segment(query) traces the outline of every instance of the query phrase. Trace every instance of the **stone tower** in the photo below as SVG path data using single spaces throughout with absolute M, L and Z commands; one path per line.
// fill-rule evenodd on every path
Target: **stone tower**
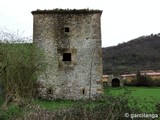
M 86 9 L 76 10 L 71 10 L 56 9 L 52 10 L 37 10 L 32 12 L 34 18 L 33 33 L 33 42 L 44 51 L 45 55 L 45 60 L 47 63 L 47 67 L 44 75 L 39 76 L 38 83 L 40 84 L 38 89 L 40 97 L 47 99 L 85 99 L 97 97 L 98 95 L 102 93 L 102 86 L 101 82 L 102 74 L 102 59 L 101 36 L 101 17 L 102 11 L 98 10 L 90 10 Z

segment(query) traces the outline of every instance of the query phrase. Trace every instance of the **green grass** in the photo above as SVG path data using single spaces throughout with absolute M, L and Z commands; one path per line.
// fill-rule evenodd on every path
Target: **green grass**
M 128 98 L 129 102 L 129 106 L 133 107 L 137 107 L 139 109 L 144 112 L 154 112 L 156 109 L 155 105 L 160 99 L 160 87 L 124 87 L 114 88 L 110 87 L 106 89 L 105 90 L 105 95 L 109 95 L 108 94 L 115 96 L 120 96 Z M 34 100 L 34 103 L 38 105 L 42 108 L 48 110 L 54 110 L 64 108 L 72 107 L 72 106 L 80 103 L 80 101 L 66 100 L 58 100 L 50 101 L 38 100 Z M 94 104 L 100 104 L 96 102 L 91 102 L 90 104 L 93 108 Z
M 47 110 L 52 111 L 63 108 L 68 108 L 76 104 L 77 102 L 78 101 L 66 100 L 60 100 L 48 101 L 35 99 L 33 102 L 33 104 L 39 105 L 38 106 L 42 109 L 43 109 Z M 30 111 L 30 109 L 29 108 L 23 109 L 25 108 L 20 108 L 17 106 L 13 104 L 9 105 L 7 109 L 3 110 L 5 109 L 0 109 L 0 120 L 8 120 L 14 117 L 15 118 L 22 116 L 23 114 L 24 113 L 28 111 Z M 0 104 L 1 106 L 3 102 L 4 102 L 2 98 L 0 96 Z
M 127 110 L 125 109 L 124 109 L 123 105 L 128 104 L 129 106 L 129 108 L 139 108 L 136 110 L 138 110 L 137 112 L 141 111 L 144 113 L 156 113 L 156 108 L 155 106 L 158 101 L 159 103 L 160 97 L 160 87 L 137 87 L 121 87 L 117 88 L 107 87 L 109 88 L 105 89 L 105 95 L 108 96 L 116 96 L 112 98 L 114 99 L 107 99 L 104 101 L 90 101 L 92 102 L 86 101 L 82 101 L 64 100 L 60 100 L 48 101 L 36 99 L 32 102 L 35 104 L 39 106 L 40 106 L 41 109 L 52 111 L 59 109 L 73 107 L 73 106 L 77 107 L 76 105 L 80 105 L 78 107 L 82 106 L 87 108 L 91 108 L 93 109 L 97 107 L 100 108 L 102 107 L 99 107 L 105 105 L 112 104 L 113 101 L 114 102 L 116 102 L 116 104 L 122 106 L 123 110 Z M 26 111 L 21 108 L 17 108 L 19 107 L 14 105 L 9 105 L 7 110 L 1 110 L 0 108 L 0 119 L 5 120 L 7 120 L 14 117 L 15 118 L 19 117 L 20 116 Z M 0 99 L 0 104 L 4 103 L 3 102 L 3 99 Z M 116 99 L 121 100 L 120 105 L 118 102 L 120 101 L 116 101 Z M 123 98 L 127 98 L 128 102 L 124 99 L 123 101 Z
M 160 101 L 160 87 L 121 87 L 117 88 L 109 88 L 105 89 L 105 94 L 107 95 L 108 93 L 114 96 L 123 96 L 126 92 L 126 96 L 124 97 L 128 97 L 129 101 L 129 105 L 132 107 L 137 107 L 144 112 L 154 112 L 156 108 L 156 103 Z M 137 101 L 137 104 L 134 103 L 136 103 Z M 136 102 L 135 101 L 136 99 Z
M 41 108 L 52 111 L 58 109 L 63 108 L 67 108 L 72 106 L 76 104 L 77 102 L 78 101 L 68 100 L 58 100 L 50 101 L 40 100 L 36 99 L 38 100 L 34 100 L 34 103 L 40 106 Z

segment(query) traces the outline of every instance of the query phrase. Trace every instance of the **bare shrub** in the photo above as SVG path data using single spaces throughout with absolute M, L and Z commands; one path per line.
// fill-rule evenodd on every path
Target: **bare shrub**
M 1 30 L 1 37 L 0 35 L 1 39 L 4 34 L 2 42 L 0 44 L 0 83 L 2 84 L 3 88 L 3 93 L 5 101 L 2 107 L 5 108 L 9 102 L 13 102 L 19 105 L 19 106 L 23 106 L 28 103 L 32 99 L 34 92 L 34 86 L 36 81 L 37 75 L 43 69 L 44 65 L 35 60 L 39 58 L 41 59 L 44 57 L 42 53 L 33 44 L 29 43 L 22 43 L 22 38 L 20 38 L 14 34 L 12 34 L 6 33 Z M 36 59 L 35 59 L 35 55 L 36 57 Z M 13 42 L 12 40 L 13 37 Z

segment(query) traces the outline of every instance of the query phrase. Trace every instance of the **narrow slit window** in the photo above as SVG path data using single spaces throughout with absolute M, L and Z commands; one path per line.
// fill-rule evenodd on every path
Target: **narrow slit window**
M 65 27 L 64 30 L 65 32 L 69 32 L 69 27 Z
M 82 92 L 83 96 L 85 93 L 85 89 L 83 87 Z
M 63 53 L 63 61 L 71 61 L 71 53 Z
M 81 94 L 85 95 L 85 89 L 86 88 L 82 87 L 80 93 L 81 91 Z

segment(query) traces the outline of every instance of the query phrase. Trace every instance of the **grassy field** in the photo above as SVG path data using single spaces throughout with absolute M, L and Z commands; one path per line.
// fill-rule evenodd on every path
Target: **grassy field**
M 156 104 L 156 103 L 160 101 L 160 87 L 123 87 L 113 88 L 114 87 L 105 89 L 105 95 L 110 94 L 114 96 L 121 96 L 128 97 L 129 101 L 129 104 L 133 107 L 137 107 L 143 111 L 146 112 L 154 112 Z M 132 103 L 136 100 L 136 102 L 134 102 L 134 106 Z
M 129 101 L 129 105 L 132 107 L 137 107 L 141 110 L 145 112 L 154 112 L 156 108 L 155 106 L 160 100 L 160 87 L 120 87 L 116 88 L 110 87 L 104 90 L 105 96 L 110 95 L 115 96 L 126 97 Z M 65 100 L 47 101 L 35 100 L 34 102 L 40 106 L 42 108 L 49 110 L 53 110 L 61 108 L 65 108 L 70 107 L 76 104 L 80 103 L 80 101 Z
M 84 106 L 90 109 L 90 107 L 94 109 L 95 106 L 96 112 L 98 108 L 99 109 L 98 111 L 104 112 L 109 108 L 111 104 L 116 106 L 116 108 L 115 109 L 119 111 L 128 112 L 125 110 L 129 110 L 124 107 L 126 104 L 129 105 L 130 110 L 134 110 L 131 108 L 136 108 L 137 112 L 150 113 L 156 113 L 156 105 L 160 100 L 160 87 L 117 87 L 119 88 L 108 87 L 108 88 L 104 90 L 104 96 L 106 96 L 105 101 L 101 100 L 95 101 L 88 102 L 90 101 L 83 101 L 63 100 L 57 100 L 51 101 L 39 100 L 37 99 L 33 100 L 33 104 L 37 106 L 38 105 L 41 109 L 51 111 L 57 111 L 55 110 L 60 109 L 72 107 L 76 108 L 78 104 L 79 106 L 77 107 Z M 14 105 L 10 105 L 9 104 L 8 109 L 4 110 L 0 109 L 0 119 L 5 120 L 7 120 L 14 117 L 16 118 L 17 117 L 23 116 L 23 113 L 25 113 L 25 109 L 24 111 L 23 108 L 17 108 L 19 107 Z M 2 101 L 4 100 L 0 99 L 0 105 L 4 102 Z M 103 105 L 107 106 L 104 109 Z M 114 109 L 111 111 L 115 112 Z M 98 116 L 99 114 L 98 112 L 98 114 L 96 113 Z M 119 108 L 117 107 L 120 106 Z
M 55 109 L 67 108 L 72 106 L 76 104 L 77 102 L 76 101 L 68 100 L 58 100 L 50 101 L 38 100 L 34 100 L 34 104 L 36 104 L 40 106 L 41 108 L 46 109 L 50 111 L 57 110 Z

